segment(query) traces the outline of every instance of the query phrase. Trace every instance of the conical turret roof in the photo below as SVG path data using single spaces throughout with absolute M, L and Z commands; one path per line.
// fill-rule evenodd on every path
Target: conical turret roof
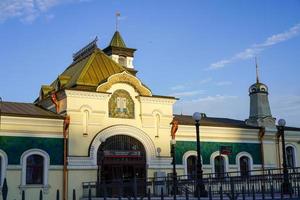
M 120 32 L 118 31 L 116 31 L 113 36 L 111 41 L 109 45 L 110 46 L 116 47 L 127 48 L 125 43 L 121 36 Z

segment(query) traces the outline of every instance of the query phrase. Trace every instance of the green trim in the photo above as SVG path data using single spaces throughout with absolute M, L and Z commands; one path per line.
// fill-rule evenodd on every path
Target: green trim
M 53 165 L 63 165 L 63 138 L 53 138 L 31 137 L 26 137 L 4 136 L 0 136 L 0 149 L 4 151 L 7 154 L 8 158 L 8 164 L 17 165 L 21 164 L 20 163 L 20 159 L 23 153 L 27 150 L 37 148 L 35 149 L 40 149 L 45 151 L 49 154 L 50 158 L 50 164 Z
M 232 146 L 232 154 L 228 156 L 229 160 L 229 164 L 236 164 L 236 155 L 241 152 L 247 152 L 252 156 L 253 160 L 253 164 L 262 164 L 262 158 L 261 160 L 260 146 L 262 145 L 255 143 L 234 143 L 214 142 L 201 142 L 200 147 L 201 145 L 201 153 L 203 161 L 203 164 L 210 164 L 210 157 L 212 153 L 219 150 L 220 146 Z M 196 151 L 196 142 L 192 141 L 176 141 L 176 163 L 179 164 L 183 164 L 182 159 L 185 152 L 193 150 Z

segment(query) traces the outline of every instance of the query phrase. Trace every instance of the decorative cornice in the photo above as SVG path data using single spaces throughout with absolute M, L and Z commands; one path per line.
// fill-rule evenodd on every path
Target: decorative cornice
M 173 105 L 176 101 L 176 99 L 164 98 L 156 97 L 152 97 L 138 96 L 137 98 L 139 99 L 141 103 L 147 103 L 162 104 Z
M 90 99 L 100 99 L 102 100 L 107 98 L 112 94 L 108 93 L 91 92 L 82 91 L 72 90 L 66 90 L 65 93 L 66 91 L 66 96 L 69 97 L 85 98 Z
M 107 92 L 111 87 L 113 85 L 117 83 L 125 83 L 133 86 L 137 92 L 141 95 L 148 96 L 152 96 L 150 89 L 149 89 L 143 85 L 139 79 L 125 71 L 111 76 L 110 76 L 106 82 L 98 86 L 96 90 L 98 92 Z

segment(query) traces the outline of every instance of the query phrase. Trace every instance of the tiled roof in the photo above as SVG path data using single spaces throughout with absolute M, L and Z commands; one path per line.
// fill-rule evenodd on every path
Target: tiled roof
M 259 129 L 256 127 L 254 127 L 246 125 L 245 121 L 225 118 L 206 117 L 204 117 L 200 120 L 200 124 L 204 126 L 208 126 L 225 127 L 243 128 L 254 129 Z M 180 125 L 195 125 L 195 121 L 193 120 L 192 116 L 186 115 L 174 115 L 174 118 L 178 119 Z
M 2 102 L 1 104 L 0 102 L 1 115 L 4 116 L 8 116 L 27 117 L 40 118 L 59 119 L 64 119 L 62 118 L 64 117 L 46 110 L 32 103 L 28 103 L 10 102 Z
M 225 118 L 205 117 L 201 119 L 200 124 L 204 126 L 208 126 L 225 127 L 241 128 L 252 129 L 259 129 L 259 127 L 255 127 L 247 125 L 245 122 L 245 121 L 233 119 Z M 195 121 L 193 120 L 192 116 L 186 115 L 174 115 L 174 118 L 178 119 L 180 125 L 195 125 Z M 285 127 L 285 130 L 290 131 L 299 131 L 300 133 L 300 128 L 296 127 L 287 127 L 289 126 Z

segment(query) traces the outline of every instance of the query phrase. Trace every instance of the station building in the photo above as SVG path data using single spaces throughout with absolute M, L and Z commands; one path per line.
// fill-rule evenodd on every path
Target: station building
M 176 166 L 178 175 L 195 175 L 196 157 L 196 145 L 195 122 L 191 116 L 173 114 L 173 105 L 177 101 L 176 97 L 156 95 L 138 77 L 133 62 L 135 49 L 127 47 L 119 32 L 117 30 L 107 48 L 101 49 L 97 46 L 97 38 L 74 54 L 72 63 L 51 84 L 42 86 L 38 97 L 34 103 L 1 102 L 0 145 L 0 190 L 6 177 L 9 193 L 8 199 L 19 199 L 23 190 L 29 198 L 34 200 L 41 189 L 46 199 L 55 199 L 57 190 L 61 190 L 61 196 L 65 193 L 71 200 L 73 188 L 80 197 L 83 191 L 83 183 L 96 181 L 100 179 L 110 180 L 124 178 L 146 178 L 158 176 L 166 176 L 172 172 L 172 159 L 170 154 L 171 128 L 170 122 L 174 119 L 178 120 L 179 126 L 176 136 Z M 250 114 L 248 120 L 241 120 L 211 117 L 204 114 L 200 122 L 201 156 L 204 173 L 240 171 L 240 173 L 248 173 L 252 170 L 275 168 L 281 167 L 282 157 L 280 138 L 268 101 L 268 87 L 257 79 L 249 88 L 250 104 Z M 300 128 L 285 127 L 287 159 L 289 167 L 298 167 L 300 158 Z M 230 147 L 230 156 L 220 153 L 220 147 Z

